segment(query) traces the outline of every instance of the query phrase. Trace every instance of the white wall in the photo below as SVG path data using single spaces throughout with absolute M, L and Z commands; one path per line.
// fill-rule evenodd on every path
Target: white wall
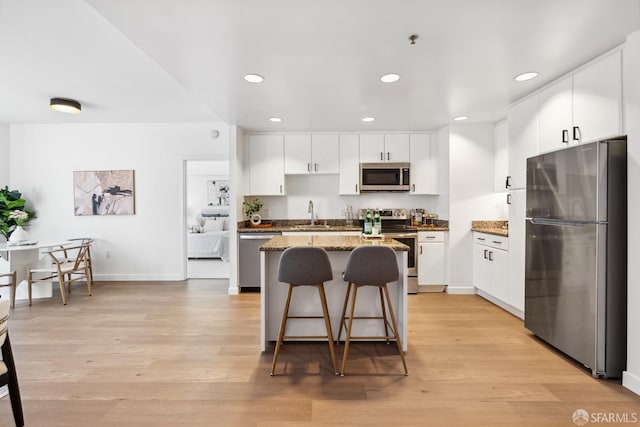
M 230 217 L 242 220 L 242 199 L 241 195 L 246 193 L 248 189 L 248 180 L 244 178 L 249 176 L 246 162 L 245 153 L 244 134 L 242 129 L 232 125 L 229 129 L 229 172 L 230 180 L 232 184 L 230 190 Z M 230 263 L 229 294 L 234 295 L 239 293 L 238 278 L 239 259 L 237 238 L 230 238 Z M 230 226 L 230 236 L 237 236 L 237 221 L 231 221 Z
M 506 203 L 503 194 L 494 193 L 493 160 L 493 124 L 463 124 L 449 127 L 449 216 L 449 241 L 450 279 L 447 293 L 473 293 L 473 262 L 472 258 L 473 242 L 470 229 L 472 220 L 492 220 L 497 218 L 500 213 L 501 203 Z M 440 134 L 445 135 L 445 129 Z
M 628 255 L 628 277 L 627 284 L 628 288 L 627 315 L 628 322 L 627 341 L 627 368 L 623 375 L 623 385 L 640 395 L 640 332 L 640 311 L 637 306 L 640 301 L 640 265 L 638 261 L 640 257 L 640 224 L 637 220 L 640 216 L 640 194 L 638 190 L 640 179 L 640 77 L 640 31 L 628 36 L 624 52 L 624 68 L 623 72 L 625 93 L 625 120 L 628 138 Z
M 49 125 L 10 125 L 10 162 L 22 166 L 10 168 L 10 186 L 21 191 L 38 215 L 29 228 L 30 237 L 39 240 L 61 239 L 80 236 L 88 236 L 97 239 L 93 254 L 96 280 L 180 280 L 185 278 L 184 191 L 184 161 L 195 159 L 229 159 L 228 128 L 224 123 L 190 123 L 186 124 L 71 124 Z M 135 172 L 135 193 L 136 215 L 74 217 L 73 170 L 111 170 L 132 168 Z M 212 129 L 220 130 L 220 137 L 211 140 L 210 133 Z
M 229 180 L 229 161 L 191 160 L 187 162 L 187 183 L 186 187 L 187 193 L 187 226 L 198 225 L 197 219 L 200 215 L 203 209 L 208 208 L 208 190 L 207 183 L 210 181 Z
M 4 124 L 0 123 L 0 187 L 3 188 L 9 184 L 9 133 L 9 126 Z

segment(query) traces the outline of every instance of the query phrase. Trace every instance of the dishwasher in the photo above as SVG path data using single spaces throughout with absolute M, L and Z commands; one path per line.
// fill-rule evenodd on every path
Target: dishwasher
M 260 288 L 260 246 L 265 243 L 273 237 L 281 235 L 281 232 L 270 232 L 266 233 L 260 232 L 253 232 L 251 233 L 239 233 L 239 274 L 238 279 L 239 287 L 246 290 Z

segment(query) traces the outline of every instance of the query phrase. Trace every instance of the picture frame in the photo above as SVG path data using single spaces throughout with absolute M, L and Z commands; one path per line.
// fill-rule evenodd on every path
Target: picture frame
M 135 215 L 135 175 L 134 170 L 95 170 L 93 171 L 74 171 L 74 216 L 113 215 Z
M 229 206 L 229 180 L 207 180 L 207 202 L 208 206 Z

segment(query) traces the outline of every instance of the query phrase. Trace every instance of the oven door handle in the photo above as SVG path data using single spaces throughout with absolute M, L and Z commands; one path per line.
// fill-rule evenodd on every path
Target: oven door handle
M 383 232 L 382 234 L 390 238 L 417 238 L 417 233 L 385 233 Z

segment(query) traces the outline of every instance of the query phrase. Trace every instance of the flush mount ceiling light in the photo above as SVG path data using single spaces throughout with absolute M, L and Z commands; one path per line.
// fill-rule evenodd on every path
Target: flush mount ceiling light
M 81 112 L 81 104 L 77 101 L 72 99 L 60 98 L 50 98 L 50 108 L 51 108 L 57 111 L 68 113 L 77 114 Z
M 518 75 L 514 77 L 514 80 L 520 82 L 526 81 L 534 78 L 538 76 L 538 73 L 534 71 L 530 71 L 532 72 L 526 72 Z
M 365 117 L 361 119 L 364 122 L 371 122 L 375 121 L 375 118 L 373 117 Z
M 264 81 L 264 77 L 258 74 L 255 74 L 251 73 L 244 76 L 245 81 L 252 83 L 260 83 Z
M 468 117 L 466 116 L 457 116 L 452 119 L 455 121 L 463 121 L 468 119 Z
M 392 83 L 397 81 L 400 79 L 400 75 L 395 73 L 389 73 L 382 76 L 381 76 L 380 80 L 383 82 L 388 83 Z
M 279 117 L 273 117 L 269 118 L 269 121 L 276 123 L 279 123 L 283 121 L 283 119 Z

